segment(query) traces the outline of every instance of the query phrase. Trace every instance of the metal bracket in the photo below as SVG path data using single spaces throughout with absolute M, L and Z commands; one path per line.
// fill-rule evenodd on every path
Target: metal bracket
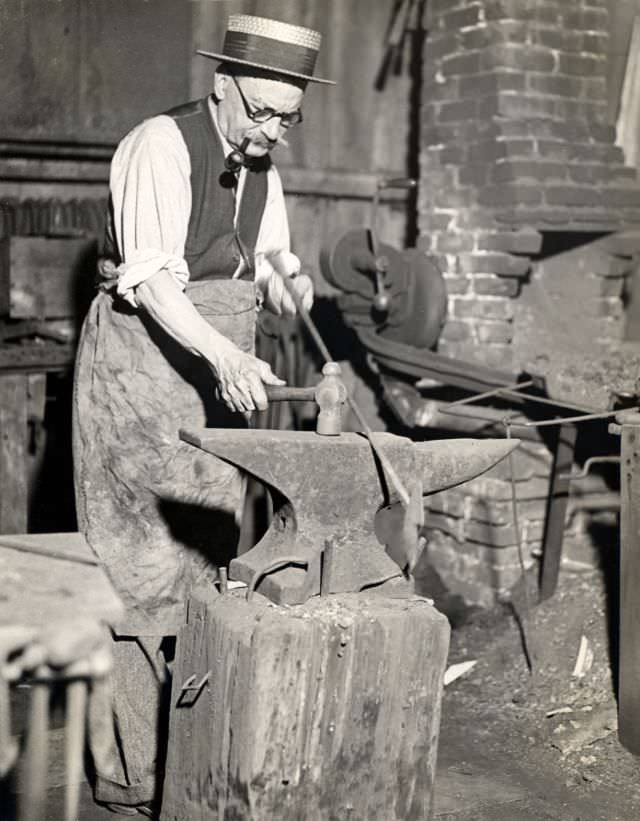
M 209 679 L 213 671 L 210 668 L 205 674 L 200 681 L 196 682 L 196 675 L 194 674 L 187 678 L 180 687 L 180 690 L 176 704 L 177 707 L 186 706 L 191 706 L 196 702 Z M 183 699 L 188 692 L 192 692 L 195 694 L 188 705 L 183 705 Z
M 584 464 L 583 468 L 580 471 L 568 473 L 562 473 L 558 475 L 558 479 L 566 479 L 570 481 L 576 479 L 585 478 L 591 470 L 592 466 L 596 464 L 615 463 L 620 464 L 621 460 L 619 456 L 595 456 L 587 459 Z

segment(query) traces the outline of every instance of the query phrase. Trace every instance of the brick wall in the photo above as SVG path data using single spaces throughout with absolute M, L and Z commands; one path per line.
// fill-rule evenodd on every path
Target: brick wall
M 419 222 L 421 248 L 438 258 L 449 291 L 449 315 L 438 347 L 439 353 L 517 373 L 539 352 L 537 338 L 520 332 L 520 326 L 536 327 L 544 317 L 530 297 L 534 286 L 543 292 L 566 271 L 579 278 L 578 287 L 559 289 L 568 306 L 580 305 L 582 318 L 575 323 L 589 339 L 611 346 L 620 339 L 623 318 L 622 291 L 630 266 L 629 236 L 639 246 L 640 196 L 635 169 L 625 166 L 622 151 L 615 144 L 615 129 L 607 121 L 606 54 L 608 38 L 607 0 L 429 0 L 426 12 L 427 38 L 424 55 Z M 513 582 L 515 543 L 504 505 L 510 494 L 510 483 L 499 471 L 434 502 L 430 520 L 437 533 L 431 558 L 471 597 L 469 578 L 476 578 L 476 599 Z M 540 548 L 551 456 L 544 445 L 530 445 L 535 472 L 523 454 L 517 475 L 525 539 L 531 552 Z M 573 252 L 560 265 L 548 255 L 548 237 L 566 236 Z M 590 243 L 598 232 L 613 232 L 622 239 L 594 253 Z M 546 331 L 545 342 L 549 345 L 554 334 Z

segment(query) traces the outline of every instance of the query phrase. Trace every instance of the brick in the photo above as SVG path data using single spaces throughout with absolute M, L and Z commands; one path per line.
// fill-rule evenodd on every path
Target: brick
M 500 296 L 514 298 L 518 296 L 520 292 L 520 280 L 516 278 L 495 275 L 481 274 L 473 277 L 473 289 L 475 294 L 483 296 Z
M 562 140 L 540 139 L 537 142 L 537 147 L 538 153 L 541 157 L 568 160 L 574 155 L 574 147 Z
M 564 21 L 567 28 L 575 30 L 592 31 L 607 31 L 609 23 L 609 14 L 607 9 L 599 8 L 585 9 L 575 8 L 564 11 Z
M 598 185 L 606 182 L 613 177 L 620 179 L 622 175 L 616 173 L 616 170 L 612 170 L 611 166 L 601 163 L 592 163 L 590 164 L 579 164 L 567 166 L 568 174 L 569 179 L 577 183 L 589 183 Z M 628 177 L 625 172 L 624 178 L 631 179 L 635 179 L 636 175 L 634 169 L 630 169 L 632 173 L 632 177 Z
M 606 99 L 607 95 L 607 82 L 605 77 L 595 77 L 590 78 L 584 78 L 582 81 L 583 90 L 581 96 L 585 99 L 591 101 L 601 101 Z
M 498 90 L 507 90 L 522 91 L 525 87 L 525 75 L 520 72 L 512 71 L 498 71 L 494 72 L 484 72 L 471 76 L 460 78 L 460 92 L 463 97 L 474 95 L 479 95 L 491 94 Z
M 494 44 L 509 42 L 526 43 L 530 35 L 530 27 L 526 22 L 514 21 L 504 21 L 498 24 L 482 25 L 461 32 L 461 39 L 463 46 L 467 49 L 483 49 Z
M 472 334 L 470 326 L 461 320 L 449 319 L 445 324 L 441 332 L 440 339 L 444 341 L 455 342 L 460 342 L 469 340 Z
M 509 118 L 552 118 L 558 116 L 558 101 L 554 98 L 537 95 L 525 94 L 518 94 L 514 92 L 500 91 L 498 95 L 498 106 L 500 115 Z
M 470 206 L 471 198 L 471 192 L 465 188 L 455 189 L 449 188 L 438 190 L 434 195 L 434 200 L 439 208 L 454 209 L 465 208 Z
M 485 0 L 485 20 L 490 21 L 509 19 L 524 20 L 534 20 L 551 25 L 559 25 L 560 19 L 558 5 L 554 3 L 547 3 L 531 2 L 531 0 Z
M 591 137 L 591 132 L 588 123 L 580 120 L 571 120 L 573 121 L 553 122 L 548 123 L 545 130 L 548 137 L 564 140 L 571 142 L 587 142 Z
M 480 69 L 480 54 L 477 52 L 467 52 L 454 55 L 442 60 L 442 72 L 444 76 L 476 74 Z
M 588 52 L 595 54 L 607 54 L 609 46 L 609 34 L 604 32 L 600 33 L 590 32 L 586 32 L 583 36 L 583 43 L 581 51 Z
M 482 21 L 481 16 L 482 7 L 480 3 L 476 2 L 467 5 L 463 8 L 446 13 L 442 15 L 439 21 L 439 27 L 449 31 L 476 25 Z
M 479 194 L 478 200 L 480 204 L 491 206 L 497 206 L 511 204 L 536 205 L 542 202 L 542 190 L 537 186 L 521 184 L 506 184 L 502 185 L 487 186 Z
M 472 499 L 471 504 L 467 503 L 469 519 L 481 522 L 487 522 L 497 525 L 506 525 L 513 524 L 513 510 L 511 502 L 497 502 L 493 500 L 486 500 Z M 518 511 L 521 522 L 527 521 L 541 521 L 545 518 L 546 500 L 532 500 L 518 503 Z
M 470 120 L 475 118 L 477 114 L 477 103 L 475 99 L 468 99 L 459 101 L 439 103 L 436 117 L 438 121 L 444 123 Z
M 574 52 L 579 52 L 583 50 L 583 33 L 560 28 L 534 27 L 530 27 L 530 35 L 533 43 L 542 46 L 555 50 Z
M 511 299 L 500 297 L 488 297 L 478 298 L 467 297 L 451 300 L 451 310 L 452 316 L 461 319 L 500 320 L 497 324 L 505 324 L 510 322 L 514 314 L 514 305 Z M 483 341 L 505 342 L 509 341 L 511 337 L 507 338 L 489 339 Z
M 467 0 L 430 0 L 428 12 L 432 15 L 438 15 L 449 12 L 457 8 L 464 8 L 467 4 Z
M 455 76 L 445 78 L 439 82 L 434 81 L 423 85 L 422 94 L 423 106 L 433 102 L 452 101 L 460 98 L 460 78 Z
M 471 278 L 466 276 L 448 275 L 444 277 L 447 294 L 452 296 L 465 294 L 469 292 L 471 285 Z
M 488 253 L 484 254 L 461 254 L 459 260 L 459 266 L 464 273 L 480 273 L 507 276 L 524 276 L 529 272 L 530 262 L 528 258 L 496 253 Z
M 458 34 L 449 32 L 445 33 L 432 31 L 426 41 L 425 46 L 424 59 L 427 64 L 441 61 L 443 58 L 461 51 L 462 43 Z
M 469 252 L 473 250 L 475 241 L 473 235 L 467 232 L 459 233 L 448 232 L 440 234 L 436 237 L 435 246 L 435 250 L 440 253 L 454 253 Z
M 559 74 L 551 75 L 530 73 L 527 77 L 528 89 L 533 92 L 543 94 L 572 97 L 580 97 L 583 93 L 584 88 L 582 79 L 574 76 Z
M 477 244 L 478 250 L 489 251 L 502 251 L 514 254 L 539 254 L 542 244 L 542 235 L 538 232 L 533 230 L 523 231 L 506 231 L 500 232 L 496 231 L 486 234 L 482 234 L 478 236 Z
M 602 203 L 602 196 L 601 192 L 594 188 L 582 186 L 563 185 L 561 186 L 551 186 L 546 189 L 545 194 L 546 201 L 552 205 L 584 206 L 596 205 Z
M 551 50 L 534 46 L 509 43 L 492 45 L 482 53 L 480 61 L 481 68 L 486 70 L 498 67 L 510 68 L 521 71 L 550 72 L 554 71 L 556 67 L 556 56 Z
M 571 157 L 576 160 L 583 161 L 601 162 L 608 164 L 616 164 L 620 165 L 624 164 L 624 157 L 622 149 L 618 146 L 612 145 L 588 144 L 574 144 L 571 148 Z
M 477 323 L 476 332 L 478 340 L 481 344 L 489 344 L 494 343 L 503 344 L 510 343 L 513 338 L 514 331 L 512 323 L 496 321 L 494 322 L 484 321 Z
M 573 100 L 572 99 L 556 99 L 556 116 L 567 119 L 578 118 L 583 118 L 589 121 L 595 121 L 604 122 L 608 119 L 607 104 L 606 99 L 598 100 Z
M 491 344 L 485 346 L 482 352 L 482 365 L 506 372 L 514 372 L 514 352 L 512 344 Z
M 460 168 L 458 172 L 458 180 L 461 185 L 471 185 L 477 187 L 483 186 L 487 183 L 489 174 L 489 167 L 487 164 L 473 163 Z
M 606 71 L 606 61 L 604 56 L 568 54 L 559 53 L 558 58 L 558 71 L 563 74 L 574 75 L 585 77 L 594 76 L 604 76 Z
M 589 135 L 594 141 L 605 143 L 614 143 L 616 139 L 616 131 L 615 127 L 609 124 L 604 124 L 592 122 L 588 123 Z
M 492 478 L 492 473 L 488 472 L 485 476 L 474 479 L 465 484 L 465 491 L 468 495 L 482 498 L 486 497 L 498 500 L 511 500 L 511 482 Z M 549 484 L 547 479 L 536 478 L 516 483 L 518 501 L 527 501 L 535 499 L 547 499 Z
M 566 176 L 567 170 L 566 164 L 531 160 L 510 160 L 504 161 L 498 161 L 491 171 L 491 181 L 495 183 L 516 180 L 525 180 L 544 181 L 550 179 L 562 179 Z
M 605 201 L 619 207 L 640 207 L 640 187 L 634 187 L 632 188 L 604 188 L 602 194 Z
M 470 146 L 468 152 L 468 158 L 471 163 L 483 163 L 492 162 L 501 158 L 512 157 L 527 157 L 534 153 L 535 149 L 535 143 L 533 139 L 508 138 L 504 139 L 500 138 L 480 141 Z
M 430 495 L 426 500 L 426 505 L 427 509 L 435 513 L 439 513 L 457 518 L 463 517 L 465 513 L 465 498 L 463 494 L 452 491 L 448 491 Z

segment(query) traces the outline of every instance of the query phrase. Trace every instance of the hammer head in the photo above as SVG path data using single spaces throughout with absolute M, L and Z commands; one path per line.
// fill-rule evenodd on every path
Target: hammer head
M 415 443 L 407 438 L 385 433 L 376 433 L 376 445 L 383 450 L 406 487 L 415 488 L 418 477 L 422 493 L 414 493 L 408 517 L 397 507 L 401 504 L 366 438 L 353 432 L 330 437 L 311 432 L 263 430 L 206 429 L 199 431 L 181 431 L 181 437 L 191 444 L 246 471 L 268 486 L 274 501 L 274 517 L 264 537 L 255 547 L 233 560 L 230 567 L 230 577 L 254 584 L 257 573 L 265 576 L 256 588 L 277 603 L 297 604 L 320 592 L 321 559 L 326 543 L 333 547 L 329 584 L 323 583 L 323 592 L 350 592 L 381 583 L 400 574 L 408 562 L 402 554 L 404 539 L 396 539 L 397 522 L 418 529 L 423 496 L 451 487 L 483 473 L 518 446 L 518 440 L 453 440 Z M 286 556 L 307 568 L 291 567 L 268 574 L 264 571 Z

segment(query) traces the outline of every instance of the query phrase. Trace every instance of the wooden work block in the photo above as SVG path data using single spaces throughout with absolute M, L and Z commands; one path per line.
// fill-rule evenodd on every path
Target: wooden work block
M 321 596 L 295 607 L 276 606 L 259 595 L 248 601 L 236 591 L 207 602 L 202 596 L 190 599 L 187 623 L 179 635 L 174 670 L 167 765 L 161 821 L 260 821 L 354 819 L 361 821 L 430 819 L 440 717 L 442 686 L 449 641 L 449 622 L 424 598 L 393 599 L 370 593 Z
M 10 236 L 0 240 L 0 316 L 19 319 L 36 318 L 62 318 L 75 316 L 81 308 L 80 304 L 86 297 L 87 287 L 93 282 L 97 256 L 97 243 L 96 239 L 76 238 L 58 238 L 22 236 Z

